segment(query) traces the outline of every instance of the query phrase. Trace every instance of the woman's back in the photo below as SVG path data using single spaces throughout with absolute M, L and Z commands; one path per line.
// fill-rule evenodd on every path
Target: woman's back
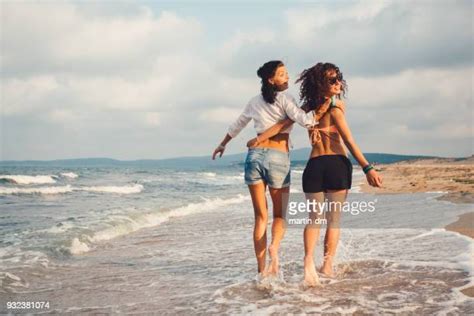
M 336 104 L 331 107 L 319 120 L 319 125 L 317 128 L 309 129 L 308 132 L 312 145 L 311 158 L 324 155 L 343 155 L 347 157 L 347 154 L 342 137 L 336 127 L 334 119 L 331 114 L 331 109 L 336 107 L 340 109 L 344 112 L 344 106 L 341 101 L 336 101 Z

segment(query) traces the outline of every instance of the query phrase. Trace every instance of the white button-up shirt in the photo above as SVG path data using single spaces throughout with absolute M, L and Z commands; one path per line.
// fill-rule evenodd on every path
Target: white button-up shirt
M 312 127 L 319 123 L 315 119 L 313 110 L 307 113 L 298 106 L 296 100 L 288 93 L 284 91 L 277 93 L 274 104 L 270 104 L 266 102 L 261 94 L 254 97 L 249 101 L 244 110 L 234 123 L 229 126 L 228 133 L 234 139 L 248 123 L 252 120 L 254 121 L 254 127 L 257 133 L 260 134 L 278 122 L 288 118 L 306 128 Z M 280 133 L 290 133 L 292 126 L 290 126 Z

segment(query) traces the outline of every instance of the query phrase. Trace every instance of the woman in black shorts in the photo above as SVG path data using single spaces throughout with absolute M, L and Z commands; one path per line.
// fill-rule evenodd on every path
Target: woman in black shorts
M 314 250 L 319 238 L 320 226 L 320 219 L 325 217 L 327 221 L 327 228 L 324 241 L 324 260 L 319 272 L 328 277 L 334 277 L 333 262 L 340 234 L 339 227 L 341 208 L 347 198 L 348 191 L 351 187 L 352 181 L 352 165 L 347 156 L 345 146 L 349 149 L 352 155 L 362 168 L 370 185 L 376 187 L 382 187 L 382 180 L 373 167 L 366 159 L 353 138 L 345 117 L 345 104 L 341 99 L 345 94 L 347 86 L 339 69 L 336 65 L 329 63 L 319 63 L 308 69 L 304 70 L 297 81 L 301 83 L 300 92 L 300 97 L 303 102 L 303 109 L 314 112 L 317 117 L 321 116 L 318 127 L 309 129 L 309 134 L 312 146 L 311 155 L 303 174 L 303 189 L 307 200 L 317 201 L 318 209 L 312 209 L 309 213 L 312 224 L 306 225 L 304 235 L 305 256 L 304 261 L 304 278 L 306 286 L 314 286 L 319 284 L 319 279 L 314 263 Z M 293 123 L 288 119 L 274 125 L 259 136 L 259 140 L 266 139 Z M 328 210 L 325 215 L 320 207 L 327 202 Z M 250 140 L 248 145 L 255 146 L 255 140 Z

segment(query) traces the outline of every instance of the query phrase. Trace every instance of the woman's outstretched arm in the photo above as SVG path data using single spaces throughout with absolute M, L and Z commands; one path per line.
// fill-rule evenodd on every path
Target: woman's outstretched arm
M 368 162 L 355 141 L 345 118 L 345 113 L 344 115 L 345 107 L 343 100 L 337 100 L 336 106 L 330 109 L 330 113 L 335 122 L 336 127 L 338 130 L 345 144 L 353 156 L 362 168 L 363 168 L 370 164 Z M 368 171 L 366 175 L 368 183 L 373 186 L 378 187 L 382 187 L 382 179 L 374 169 Z
M 251 103 L 249 102 L 243 111 L 237 119 L 230 125 L 227 133 L 224 138 L 221 142 L 216 148 L 213 153 L 212 158 L 214 161 L 217 154 L 221 154 L 219 156 L 221 158 L 225 150 L 225 147 L 231 139 L 236 137 L 246 125 L 250 122 L 251 118 Z

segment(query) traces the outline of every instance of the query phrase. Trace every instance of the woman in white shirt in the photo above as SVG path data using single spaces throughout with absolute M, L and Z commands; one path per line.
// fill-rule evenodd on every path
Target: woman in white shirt
M 249 149 L 245 162 L 245 182 L 248 186 L 254 208 L 255 222 L 253 236 L 258 272 L 262 276 L 271 275 L 278 276 L 278 250 L 285 231 L 285 221 L 284 214 L 288 200 L 290 181 L 290 164 L 288 143 L 291 126 L 274 136 L 261 142 L 256 147 Z M 276 123 L 288 117 L 302 126 L 308 129 L 317 125 L 318 117 L 314 115 L 313 111 L 307 113 L 298 107 L 294 98 L 285 91 L 288 87 L 288 73 L 282 61 L 268 61 L 256 72 L 261 79 L 261 93 L 250 100 L 242 113 L 233 124 L 229 127 L 228 132 L 213 154 L 212 159 L 218 155 L 222 156 L 226 145 L 231 139 L 236 137 L 243 128 L 253 119 L 257 134 L 261 133 Z M 268 217 L 267 203 L 265 193 L 267 184 L 268 185 L 273 207 L 272 240 L 268 249 L 271 260 L 270 266 L 266 267 L 266 251 L 267 241 L 266 232 Z
M 345 117 L 345 104 L 341 99 L 345 94 L 347 86 L 339 67 L 331 63 L 319 63 L 303 71 L 296 83 L 301 82 L 300 95 L 303 102 L 303 108 L 323 114 L 318 119 L 320 123 L 318 127 L 308 131 L 312 147 L 310 156 L 302 177 L 303 190 L 307 200 L 316 202 L 317 207 L 312 207 L 308 209 L 310 224 L 306 225 L 304 232 L 305 255 L 304 260 L 304 283 L 309 286 L 315 286 L 320 284 L 314 261 L 314 251 L 319 239 L 321 222 L 318 220 L 326 218 L 327 222 L 327 227 L 324 239 L 324 258 L 319 273 L 327 277 L 334 278 L 336 274 L 333 266 L 340 235 L 340 219 L 342 215 L 342 207 L 346 202 L 348 193 L 352 183 L 352 164 L 348 158 L 347 148 L 365 173 L 368 184 L 375 187 L 382 187 L 382 178 L 367 160 L 354 139 Z M 250 140 L 248 145 L 253 146 L 285 129 L 293 124 L 292 120 L 286 119 L 260 134 L 258 138 Z M 327 202 L 327 211 L 322 207 Z

